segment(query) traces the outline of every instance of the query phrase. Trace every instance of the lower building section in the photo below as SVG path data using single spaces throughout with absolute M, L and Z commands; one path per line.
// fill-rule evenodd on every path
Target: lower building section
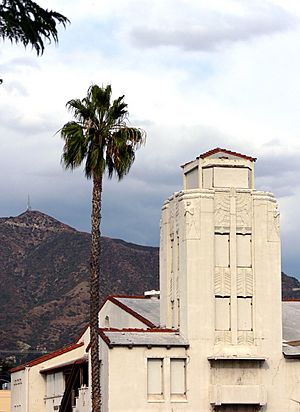
M 245 410 L 243 409 L 246 405 L 246 411 L 248 407 L 253 408 L 252 405 L 261 406 L 266 405 L 267 401 L 266 390 L 262 385 L 215 385 L 210 387 L 210 403 L 216 406 L 220 406 L 235 405 L 241 409 L 237 410 Z

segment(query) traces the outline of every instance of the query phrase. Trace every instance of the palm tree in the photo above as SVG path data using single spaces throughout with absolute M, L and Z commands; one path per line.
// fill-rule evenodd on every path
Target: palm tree
M 100 367 L 99 358 L 98 325 L 100 264 L 100 230 L 101 214 L 102 184 L 105 171 L 110 179 L 115 173 L 119 179 L 128 173 L 135 157 L 135 150 L 145 142 L 145 132 L 140 129 L 128 126 L 127 121 L 128 116 L 127 105 L 124 101 L 124 95 L 111 102 L 111 86 L 101 87 L 93 85 L 88 88 L 87 96 L 81 100 L 79 99 L 70 100 L 66 106 L 73 113 L 75 120 L 65 124 L 60 131 L 61 135 L 65 142 L 63 150 L 62 161 L 66 168 L 74 169 L 83 163 L 86 177 L 93 180 L 91 227 L 92 238 L 91 243 L 90 286 L 90 338 L 92 381 L 92 412 L 101 411 Z
M 58 41 L 57 24 L 61 24 L 65 27 L 69 20 L 61 14 L 52 10 L 44 9 L 31 0 L 2 0 L 0 4 L 0 36 L 3 40 L 6 39 L 16 43 L 20 42 L 26 47 L 29 43 L 36 51 L 37 55 L 43 54 L 44 50 L 44 41 L 46 40 L 50 43 L 52 39 L 56 44 Z

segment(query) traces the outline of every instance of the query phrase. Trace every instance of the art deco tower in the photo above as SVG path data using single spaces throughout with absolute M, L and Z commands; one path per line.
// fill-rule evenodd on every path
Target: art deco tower
M 201 155 L 183 166 L 183 190 L 174 194 L 164 203 L 161 221 L 160 270 L 161 308 L 161 325 L 178 330 L 188 341 L 190 345 L 192 375 L 201 370 L 203 384 L 221 384 L 226 381 L 224 370 L 216 365 L 216 361 L 229 360 L 252 361 L 253 371 L 250 383 L 260 383 L 262 378 L 261 365 L 266 365 L 265 360 L 269 358 L 269 368 L 282 357 L 281 294 L 279 215 L 276 201 L 272 193 L 254 190 L 254 168 L 255 158 L 226 150 L 217 148 Z M 241 372 L 241 365 L 232 362 L 232 371 L 237 366 Z M 266 385 L 269 380 L 267 371 L 264 378 Z M 239 383 L 249 383 L 246 378 Z

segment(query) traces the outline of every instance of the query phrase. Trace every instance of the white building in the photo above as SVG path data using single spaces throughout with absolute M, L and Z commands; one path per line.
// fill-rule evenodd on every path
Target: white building
M 161 222 L 160 267 L 160 297 L 108 297 L 100 311 L 100 350 L 103 411 L 116 412 L 150 411 L 179 412 L 237 411 L 300 412 L 300 312 L 300 302 L 281 302 L 279 214 L 276 201 L 271 193 L 254 190 L 254 158 L 226 150 L 217 148 L 200 156 L 183 166 L 183 190 L 174 194 L 164 203 Z M 89 412 L 89 388 L 85 387 L 87 376 L 83 366 L 88 352 L 88 329 L 68 351 L 46 355 L 46 358 L 15 369 L 12 375 L 12 411 L 27 412 L 74 411 Z M 71 364 L 73 372 L 65 373 Z M 284 317 L 282 336 L 282 306 Z

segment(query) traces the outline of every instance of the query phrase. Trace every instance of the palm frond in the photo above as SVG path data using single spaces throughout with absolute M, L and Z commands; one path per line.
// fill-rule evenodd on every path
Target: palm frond
M 61 14 L 51 10 L 44 9 L 34 2 L 30 0 L 5 0 L 0 6 L 0 38 L 9 40 L 12 42 L 21 43 L 26 47 L 29 43 L 36 51 L 37 55 L 43 54 L 44 50 L 44 44 L 45 40 L 51 43 L 52 39 L 56 44 L 58 41 L 58 36 L 57 25 L 61 24 L 65 27 L 69 20 Z
M 60 132 L 62 138 L 64 139 L 65 143 L 63 148 L 63 152 L 61 161 L 65 167 L 73 169 L 80 166 L 86 155 L 87 149 L 87 144 L 82 127 L 78 123 L 74 122 L 67 122 L 63 127 Z
M 134 161 L 135 157 L 135 150 L 143 144 L 145 140 L 145 132 L 141 129 L 130 127 L 123 127 L 114 132 L 111 136 L 107 145 L 107 158 L 109 158 L 108 173 L 110 179 L 114 173 L 118 176 L 119 180 L 123 178 L 129 171 Z
M 86 96 L 82 99 L 73 99 L 67 102 L 66 106 L 70 112 L 74 115 L 75 121 L 66 123 L 61 130 L 61 135 L 65 142 L 62 159 L 65 167 L 70 168 L 78 167 L 83 162 L 85 162 L 85 173 L 87 178 L 94 176 L 102 176 L 106 170 L 110 179 L 115 173 L 120 180 L 128 172 L 135 158 L 135 150 L 139 148 L 145 141 L 145 132 L 141 129 L 132 127 L 128 127 L 126 123 L 128 114 L 127 105 L 124 101 L 124 96 L 121 96 L 111 102 L 111 95 L 112 91 L 110 85 L 99 87 L 98 85 L 92 84 L 89 88 Z

